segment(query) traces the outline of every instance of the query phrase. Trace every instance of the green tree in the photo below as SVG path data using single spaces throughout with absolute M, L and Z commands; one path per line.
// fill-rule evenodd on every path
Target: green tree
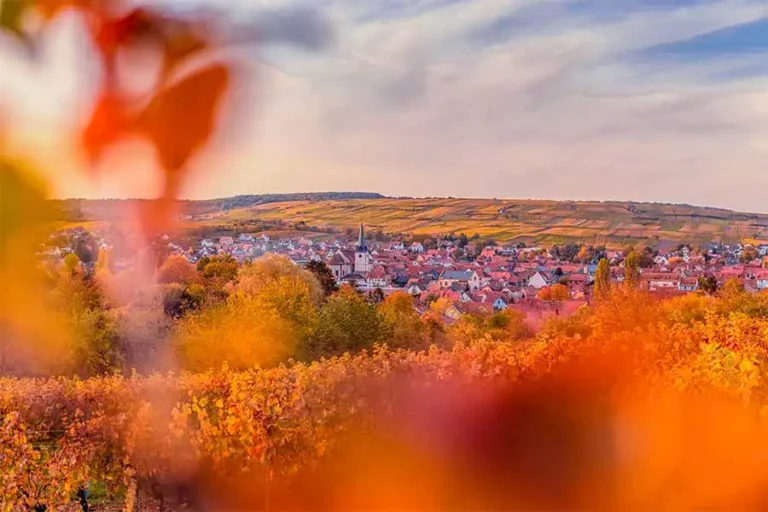
M 338 291 L 338 286 L 331 270 L 325 262 L 313 260 L 307 263 L 306 268 L 309 271 L 316 277 L 322 287 L 325 296 L 327 297 Z
M 608 297 L 610 294 L 611 285 L 610 280 L 610 266 L 609 261 L 605 258 L 601 258 L 598 263 L 594 281 L 594 296 L 596 300 L 602 300 Z

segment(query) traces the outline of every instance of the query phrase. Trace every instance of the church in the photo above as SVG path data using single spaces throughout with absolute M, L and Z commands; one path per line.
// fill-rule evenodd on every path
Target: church
M 361 222 L 357 243 L 354 249 L 338 249 L 331 258 L 328 264 L 336 280 L 339 281 L 352 274 L 358 274 L 363 277 L 370 272 L 373 266 L 373 261 L 368 249 L 365 238 L 364 227 Z

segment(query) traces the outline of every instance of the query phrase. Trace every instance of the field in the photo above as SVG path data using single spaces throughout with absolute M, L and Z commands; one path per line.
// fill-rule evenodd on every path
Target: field
M 522 241 L 546 244 L 576 241 L 616 247 L 631 243 L 645 243 L 650 245 L 688 243 L 701 244 L 712 241 L 737 242 L 746 239 L 759 239 L 768 237 L 768 215 L 739 213 L 723 209 L 665 204 L 614 202 L 564 202 L 540 200 L 449 199 L 407 199 L 377 198 L 373 199 L 358 199 L 276 202 L 203 214 L 190 224 L 226 224 L 253 220 L 305 222 L 309 225 L 342 229 L 364 222 L 369 230 L 420 235 L 435 235 L 453 232 L 505 241 Z
M 451 198 L 389 198 L 358 193 L 327 193 L 259 196 L 238 196 L 233 198 L 201 201 L 183 201 L 180 206 L 185 214 L 180 230 L 209 229 L 213 236 L 228 231 L 252 231 L 261 223 L 271 224 L 277 231 L 305 236 L 320 236 L 314 228 L 339 231 L 365 223 L 369 231 L 380 230 L 390 233 L 403 233 L 426 237 L 451 233 L 497 240 L 545 244 L 580 242 L 617 247 L 633 244 L 645 244 L 653 246 L 674 246 L 680 243 L 703 244 L 710 242 L 734 243 L 739 241 L 752 242 L 768 239 L 768 214 L 741 213 L 717 208 L 655 203 L 475 199 Z M 106 222 L 122 222 L 135 205 L 132 201 L 98 200 L 65 200 L 59 204 L 67 221 L 57 221 L 57 228 L 79 225 L 96 228 Z M 302 220 L 309 228 L 297 226 Z

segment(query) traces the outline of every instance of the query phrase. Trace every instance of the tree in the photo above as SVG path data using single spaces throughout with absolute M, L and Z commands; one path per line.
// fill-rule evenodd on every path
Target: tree
M 157 271 L 157 283 L 164 284 L 177 283 L 183 285 L 188 285 L 199 281 L 199 275 L 194 267 L 185 257 L 178 255 L 172 255 L 165 260 L 161 267 Z
M 489 319 L 487 323 L 491 339 L 495 341 L 517 341 L 529 338 L 534 334 L 525 321 L 525 315 L 519 310 L 508 308 L 506 310 L 494 313 Z
M 98 270 L 110 271 L 111 265 L 111 250 L 105 247 L 100 247 L 98 251 L 97 264 L 96 266 Z
M 718 283 L 716 277 L 712 275 L 708 275 L 704 276 L 699 276 L 697 280 L 698 282 L 698 288 L 708 294 L 712 295 L 716 293 L 718 289 Z
M 165 314 L 172 318 L 180 318 L 189 312 L 200 308 L 204 299 L 204 291 L 201 285 L 197 284 L 193 284 L 189 286 L 184 286 L 178 283 L 173 283 L 166 285 L 163 289 L 163 310 Z
M 424 348 L 428 345 L 426 327 L 420 316 L 414 307 L 414 301 L 411 296 L 403 292 L 397 292 L 387 297 L 378 307 L 378 311 L 382 324 L 382 338 L 387 345 L 396 348 L 402 348 L 419 349 Z
M 385 299 L 385 296 L 382 289 L 378 287 L 371 291 L 369 297 L 372 303 L 374 304 L 378 304 L 382 303 Z
M 198 263 L 197 269 L 208 283 L 217 288 L 222 288 L 228 284 L 233 282 L 237 279 L 239 266 L 237 260 L 229 254 L 221 256 L 217 256 L 212 258 L 203 257 Z
M 320 284 L 326 297 L 327 297 L 338 291 L 338 286 L 332 271 L 324 261 L 311 260 L 307 264 L 305 268 L 313 274 Z
M 299 336 L 298 343 L 304 343 L 314 330 L 317 322 L 318 309 L 324 298 L 323 289 L 314 274 L 295 264 L 285 256 L 270 254 L 256 260 L 249 266 L 241 268 L 236 291 L 238 296 L 257 299 L 259 303 L 274 310 L 279 317 L 290 324 Z
M 55 283 L 54 296 L 58 299 L 57 305 L 64 314 L 65 325 L 61 326 L 71 336 L 71 352 L 70 356 L 71 370 L 78 375 L 86 377 L 107 373 L 118 369 L 122 360 L 116 319 L 113 311 L 107 309 L 99 284 L 87 274 L 67 271 L 64 275 L 59 275 Z
M 353 352 L 372 347 L 374 343 L 381 339 L 381 322 L 374 306 L 370 304 L 350 286 L 344 284 L 338 292 L 329 298 L 320 310 L 318 325 L 305 350 L 303 355 L 310 358 L 337 355 L 347 352 Z
M 544 301 L 564 301 L 570 298 L 569 288 L 562 284 L 558 283 L 551 286 L 543 288 L 537 293 L 537 298 Z
M 89 242 L 83 234 L 83 236 L 79 236 L 74 240 L 73 249 L 74 254 L 77 256 L 82 263 L 86 264 L 90 263 L 94 261 L 94 253 L 93 244 L 89 243 Z
M 297 265 L 286 256 L 270 253 L 256 260 L 250 265 L 242 268 L 239 272 L 238 283 L 236 287 L 237 291 L 253 296 L 272 290 L 275 284 L 287 287 L 304 285 L 312 302 L 319 305 L 324 295 L 324 291 L 319 281 L 313 273 Z
M 183 368 L 194 371 L 203 371 L 214 368 L 220 368 L 225 364 L 232 368 L 239 369 L 251 368 L 255 366 L 268 366 L 284 361 L 294 353 L 299 341 L 295 326 L 285 320 L 275 308 L 254 297 L 246 297 L 241 295 L 228 298 L 226 302 L 203 310 L 198 314 L 185 317 L 177 326 L 174 337 L 174 347 L 177 358 Z
M 578 253 L 574 258 L 580 262 L 586 263 L 592 260 L 594 256 L 594 252 L 592 246 L 582 245 Z
M 64 268 L 67 274 L 71 276 L 75 274 L 80 267 L 80 261 L 78 257 L 73 253 L 68 253 L 64 258 L 63 262 Z
M 602 300 L 608 297 L 610 294 L 611 285 L 610 280 L 610 264 L 606 258 L 601 258 L 598 263 L 594 283 L 594 296 L 596 300 Z
M 640 255 L 632 250 L 626 257 L 624 261 L 624 286 L 629 289 L 636 289 L 640 283 L 640 271 L 639 269 Z

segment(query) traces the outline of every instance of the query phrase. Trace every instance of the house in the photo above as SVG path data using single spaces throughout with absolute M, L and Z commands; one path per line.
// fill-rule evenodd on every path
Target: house
M 489 279 L 484 276 L 480 271 L 475 270 L 471 272 L 471 277 L 469 280 L 469 284 L 470 290 L 476 291 L 480 289 L 480 288 L 488 283 Z
M 473 274 L 473 272 L 468 270 L 446 270 L 439 276 L 439 283 L 442 288 L 450 288 L 457 284 L 468 287 Z
M 537 290 L 546 287 L 548 284 L 547 280 L 544 277 L 541 272 L 537 271 L 527 279 L 527 286 L 537 289 Z
M 698 278 L 690 276 L 681 276 L 678 285 L 678 290 L 687 292 L 694 291 L 698 289 Z M 768 286 L 768 275 L 765 282 L 766 286 Z
M 494 311 L 502 311 L 507 309 L 508 305 L 506 301 L 503 297 L 498 297 L 492 302 Z
M 409 248 L 409 252 L 416 253 L 420 254 L 425 252 L 425 249 L 422 243 L 418 242 L 413 242 Z
M 377 264 L 373 266 L 372 270 L 370 271 L 366 277 L 366 282 L 369 287 L 385 287 L 390 285 L 391 281 L 391 276 L 387 273 L 386 268 L 382 265 Z
M 669 272 L 650 272 L 646 273 L 641 273 L 641 279 L 642 287 L 648 290 L 653 291 L 661 289 L 671 289 L 679 287 L 679 279 L 676 274 Z
M 220 237 L 219 241 L 220 245 L 224 247 L 228 247 L 234 245 L 234 241 L 232 237 L 228 236 L 224 236 L 226 237 Z
M 418 282 L 414 282 L 414 283 L 408 285 L 406 290 L 408 294 L 415 296 L 421 295 L 425 290 L 424 290 L 419 286 Z
M 355 257 L 354 252 L 349 250 L 340 249 L 336 251 L 328 262 L 328 266 L 332 272 L 337 282 L 339 282 L 346 276 L 354 271 L 354 265 Z
M 755 278 L 756 282 L 755 285 L 756 289 L 761 290 L 768 289 L 768 271 L 764 271 L 755 273 Z

